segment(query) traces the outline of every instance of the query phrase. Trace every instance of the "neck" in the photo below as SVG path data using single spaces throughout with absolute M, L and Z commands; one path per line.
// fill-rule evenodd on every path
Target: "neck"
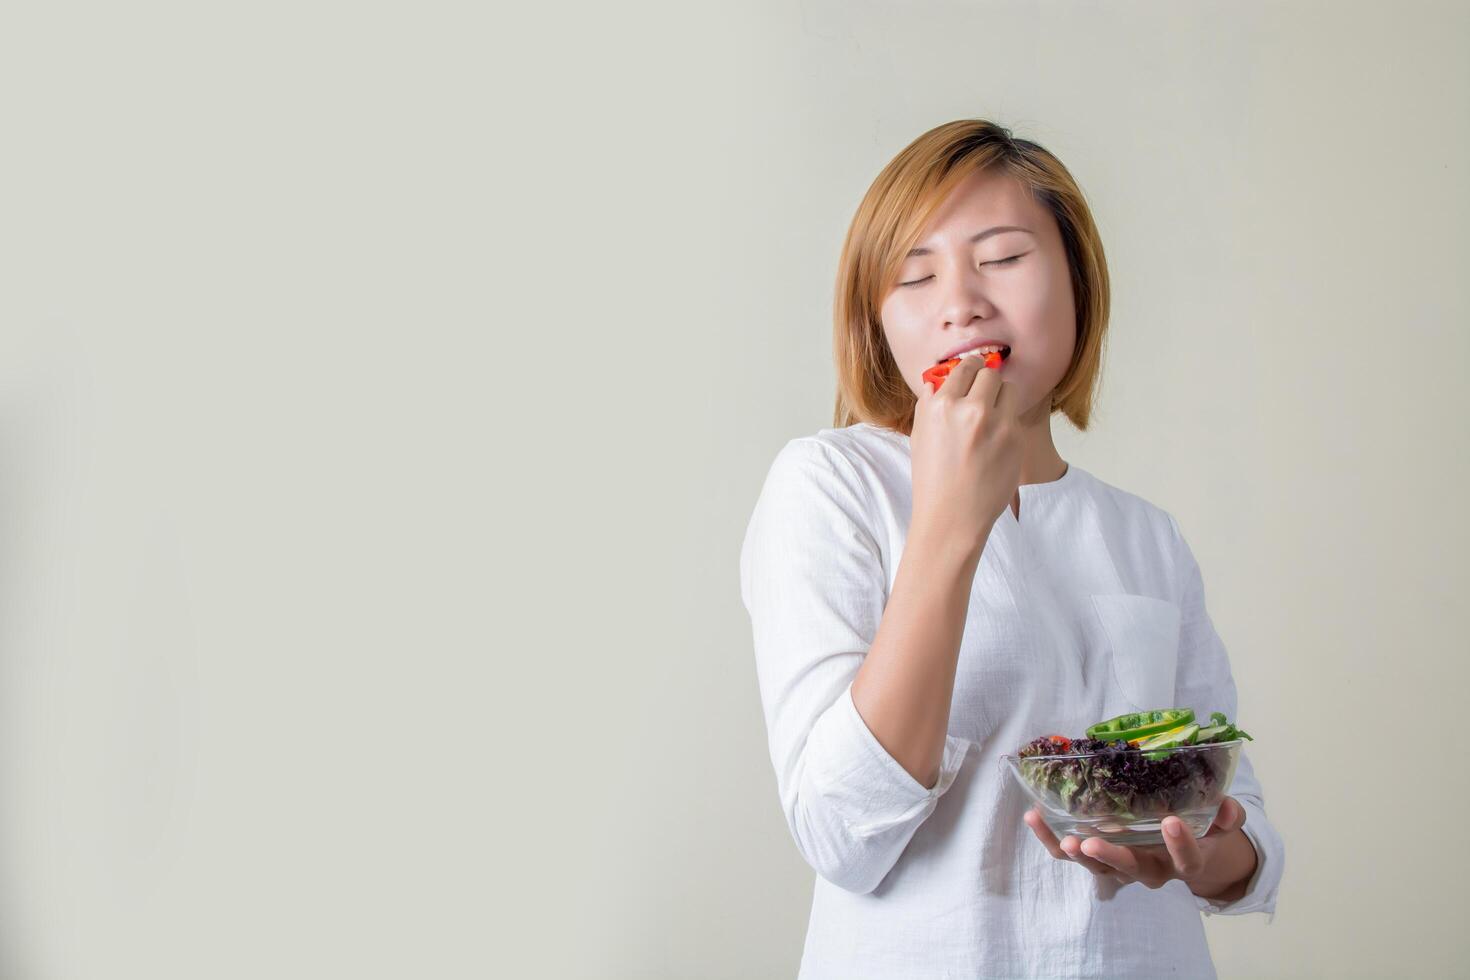
M 1024 484 L 1052 482 L 1062 477 L 1068 465 L 1055 448 L 1050 425 L 1051 415 L 1049 403 L 1043 401 L 1021 417 L 1023 453 L 1019 483 Z

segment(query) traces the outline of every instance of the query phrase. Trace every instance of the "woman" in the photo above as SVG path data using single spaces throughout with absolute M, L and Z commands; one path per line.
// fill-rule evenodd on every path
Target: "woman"
M 1126 712 L 1178 705 L 1236 718 L 1237 698 L 1227 653 L 1206 611 L 1200 570 L 1172 515 L 1062 459 L 1053 444 L 1050 416 L 1060 411 L 1080 430 L 1088 426 L 1110 303 L 1104 252 L 1083 195 L 1064 166 L 1043 148 L 985 120 L 960 120 L 927 132 L 900 153 L 876 179 L 856 212 L 841 257 L 834 317 L 839 386 L 835 427 L 793 439 L 779 451 L 762 487 L 740 554 L 742 598 L 752 618 L 758 678 L 781 804 L 800 852 L 818 875 L 800 974 L 803 978 L 1215 976 L 1199 913 L 1273 912 L 1285 851 L 1264 810 L 1262 788 L 1243 752 L 1228 796 L 1206 837 L 1171 836 L 1178 818 L 1165 819 L 1166 845 L 1134 848 L 1053 836 L 997 763 L 1041 733 L 1081 734 L 1089 724 Z M 966 356 L 936 391 L 922 373 L 959 350 L 1006 347 L 1002 361 Z

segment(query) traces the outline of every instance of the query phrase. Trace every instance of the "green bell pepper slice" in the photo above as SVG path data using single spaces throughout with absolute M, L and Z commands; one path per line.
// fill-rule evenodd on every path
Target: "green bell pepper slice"
M 1100 740 L 1133 740 L 1161 733 L 1195 721 L 1195 714 L 1193 708 L 1169 708 L 1121 715 L 1095 724 L 1087 729 L 1086 734 L 1088 738 Z

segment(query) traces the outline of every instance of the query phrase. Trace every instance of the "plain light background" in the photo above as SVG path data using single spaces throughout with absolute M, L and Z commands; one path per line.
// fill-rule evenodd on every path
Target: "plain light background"
M 784 827 L 766 748 L 736 559 L 765 469 L 786 440 L 832 424 L 831 287 L 842 234 L 871 178 L 914 136 L 955 117 L 989 117 L 1056 152 L 1088 193 L 1108 251 L 1114 300 L 1103 388 L 1090 433 L 1053 420 L 1061 455 L 1178 516 L 1204 570 L 1209 609 L 1230 650 L 1254 762 L 1289 855 L 1277 919 L 1213 917 L 1206 926 L 1222 977 L 1452 976 L 1470 969 L 1460 747 L 1467 668 L 1467 263 L 1470 9 L 1459 3 L 663 3 L 518 5 L 284 2 L 207 6 L 150 2 L 12 6 L 0 30 L 0 966 L 4 978 L 792 977 L 814 882 Z

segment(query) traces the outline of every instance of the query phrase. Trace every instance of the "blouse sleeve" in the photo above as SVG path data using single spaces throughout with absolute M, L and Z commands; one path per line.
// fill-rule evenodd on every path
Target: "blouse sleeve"
M 752 622 L 758 683 L 781 806 L 800 853 L 820 876 L 860 895 L 876 889 L 957 775 L 970 742 L 947 736 L 937 784 L 926 788 L 883 748 L 860 716 L 851 697 L 851 684 L 878 629 L 888 590 L 879 547 L 869 528 L 868 496 L 849 460 L 809 435 L 790 441 L 777 455 L 767 475 L 745 534 L 740 560 L 741 595 Z
M 1175 704 L 1193 707 L 1207 718 L 1210 711 L 1222 711 L 1231 722 L 1239 722 L 1236 688 L 1225 647 L 1206 609 L 1203 582 L 1198 563 L 1171 514 L 1177 561 L 1183 582 L 1181 635 Z M 1230 903 L 1194 896 L 1198 908 L 1206 915 L 1263 912 L 1268 914 L 1267 924 L 1274 921 L 1277 895 L 1284 868 L 1284 843 L 1266 813 L 1262 786 L 1255 775 L 1246 750 L 1243 746 L 1228 794 L 1240 802 L 1247 816 L 1242 829 L 1257 851 L 1257 867 L 1243 896 Z

